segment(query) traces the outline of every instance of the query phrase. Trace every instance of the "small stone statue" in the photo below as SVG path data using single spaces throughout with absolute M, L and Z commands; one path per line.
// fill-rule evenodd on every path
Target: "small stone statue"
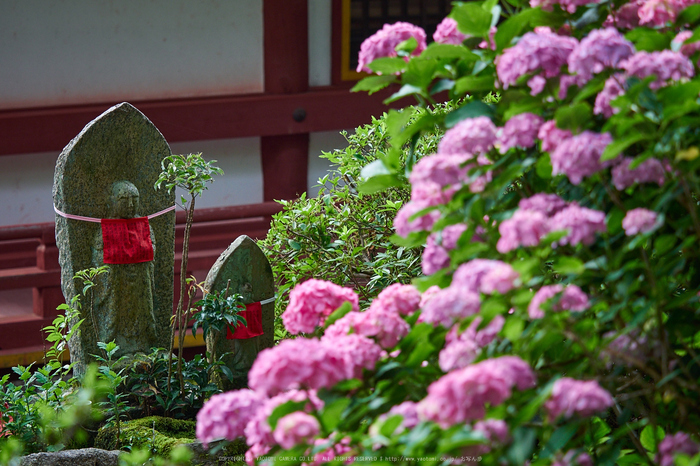
M 107 273 L 97 276 L 96 283 L 94 305 L 94 312 L 98 330 L 97 341 L 107 342 L 114 341 L 120 348 L 116 356 L 142 351 L 147 351 L 150 346 L 157 346 L 156 333 L 156 320 L 153 307 L 154 283 L 154 261 L 119 264 L 105 264 L 103 256 L 104 252 L 104 240 L 102 230 L 98 230 L 92 249 L 92 259 L 93 267 L 107 265 L 108 269 Z M 112 184 L 110 203 L 110 218 L 121 219 L 130 219 L 138 217 L 139 207 L 139 191 L 130 181 L 118 181 Z M 151 242 L 155 253 L 155 237 L 152 230 L 149 226 Z

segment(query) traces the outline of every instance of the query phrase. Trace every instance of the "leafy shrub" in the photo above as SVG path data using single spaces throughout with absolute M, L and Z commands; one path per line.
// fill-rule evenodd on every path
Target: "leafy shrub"
M 270 261 L 277 284 L 278 297 L 275 310 L 277 317 L 286 308 L 290 289 L 309 278 L 318 278 L 354 288 L 365 305 L 384 288 L 394 282 L 407 283 L 420 274 L 419 248 L 407 248 L 395 245 L 389 240 L 393 233 L 393 220 L 397 211 L 410 197 L 410 190 L 404 183 L 405 175 L 391 176 L 391 180 L 396 186 L 381 192 L 375 192 L 366 183 L 362 192 L 358 188 L 365 178 L 379 174 L 384 169 L 378 159 L 390 151 L 398 166 L 403 168 L 412 166 L 416 160 L 434 151 L 440 133 L 437 127 L 418 138 L 411 146 L 407 143 L 397 150 L 388 143 L 390 138 L 406 121 L 388 120 L 386 114 L 356 129 L 354 134 L 342 133 L 348 142 L 347 148 L 324 153 L 320 156 L 330 161 L 334 167 L 331 172 L 319 180 L 321 188 L 316 198 L 307 198 L 305 193 L 300 199 L 280 202 L 285 208 L 274 216 L 267 237 L 258 243 Z M 417 109 L 414 118 L 446 112 L 446 106 L 435 110 Z M 284 338 L 287 334 L 278 318 L 276 325 L 276 339 Z

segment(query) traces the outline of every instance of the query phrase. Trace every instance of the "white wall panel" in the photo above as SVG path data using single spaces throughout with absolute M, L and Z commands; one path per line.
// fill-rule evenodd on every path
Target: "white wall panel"
M 326 86 L 331 84 L 331 19 L 332 13 L 330 0 L 308 0 L 308 19 L 309 29 L 308 33 L 309 61 L 309 86 Z
M 0 5 L 0 109 L 101 102 L 187 97 L 259 92 L 263 90 L 262 0 L 231 1 L 225 0 L 1 0 Z

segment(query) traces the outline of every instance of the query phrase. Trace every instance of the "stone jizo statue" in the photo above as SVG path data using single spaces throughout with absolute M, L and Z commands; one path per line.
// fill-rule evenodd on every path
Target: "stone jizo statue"
M 92 261 L 94 267 L 107 265 L 107 273 L 98 276 L 93 310 L 98 330 L 98 340 L 104 342 L 115 341 L 121 350 L 115 355 L 129 354 L 143 350 L 143 343 L 157 347 L 156 330 L 156 320 L 153 307 L 154 283 L 154 265 L 152 258 L 155 253 L 155 237 L 149 225 L 147 238 L 134 238 L 138 240 L 150 239 L 152 253 L 150 254 L 151 260 L 142 260 L 132 263 L 105 263 L 104 252 L 105 244 L 118 252 L 130 246 L 128 236 L 134 236 L 134 231 L 126 231 L 127 235 L 117 235 L 105 242 L 102 229 L 98 230 L 92 249 Z M 122 180 L 112 184 L 110 200 L 110 219 L 133 219 L 138 217 L 139 209 L 139 191 L 131 182 Z M 141 251 L 142 255 L 151 251 Z M 109 240 L 118 244 L 109 244 Z

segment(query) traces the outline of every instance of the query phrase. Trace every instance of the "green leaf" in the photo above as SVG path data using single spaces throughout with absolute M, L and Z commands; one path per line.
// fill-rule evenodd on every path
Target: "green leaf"
M 410 84 L 404 84 L 399 90 L 393 94 L 388 98 L 384 100 L 385 104 L 391 103 L 404 97 L 416 94 L 420 95 L 423 93 L 423 89 L 414 85 Z
M 616 139 L 604 149 L 603 153 L 600 160 L 605 161 L 613 159 L 630 146 L 635 143 L 644 140 L 650 139 L 655 136 L 652 134 L 641 132 L 633 132 L 627 136 L 621 139 Z
M 409 38 L 399 43 L 394 49 L 399 53 L 400 56 L 407 56 L 417 48 L 418 44 L 417 40 L 413 37 L 409 37 Z
M 391 437 L 395 431 L 401 424 L 403 421 L 403 416 L 399 415 L 392 415 L 383 422 L 380 430 L 380 434 L 386 437 Z
M 397 57 L 382 57 L 373 61 L 367 65 L 371 70 L 379 74 L 386 75 L 391 75 L 405 71 L 407 64 L 404 59 Z
M 524 322 L 521 318 L 514 316 L 509 316 L 504 325 L 502 332 L 505 337 L 512 342 L 517 341 L 520 337 L 522 333 L 525 326 Z
M 585 102 L 572 105 L 560 107 L 555 113 L 556 126 L 561 129 L 568 129 L 576 131 L 580 128 L 584 128 L 592 119 L 592 108 L 586 103 Z
M 358 191 L 365 194 L 373 194 L 382 191 L 391 187 L 400 186 L 404 185 L 404 181 L 395 174 L 389 175 L 378 175 L 358 184 Z
M 563 450 L 566 445 L 577 432 L 579 424 L 575 422 L 572 422 L 557 429 L 549 439 L 547 443 L 543 448 L 539 456 L 542 458 L 550 458 L 555 453 L 560 450 Z
M 451 112 L 445 118 L 445 125 L 447 128 L 451 128 L 461 121 L 470 118 L 475 118 L 481 116 L 486 116 L 492 119 L 495 113 L 494 107 L 478 100 L 474 100 Z
M 552 178 L 552 172 L 553 168 L 551 162 L 549 154 L 545 153 L 540 156 L 535 165 L 535 170 L 537 175 L 541 178 L 547 180 Z
M 466 76 L 457 80 L 454 87 L 456 94 L 463 94 L 472 91 L 477 91 L 494 90 L 494 76 Z
M 670 48 L 671 38 L 668 34 L 662 33 L 660 30 L 643 27 L 637 27 L 626 34 L 625 37 L 634 44 L 637 51 L 646 51 L 650 52 L 655 51 L 659 51 Z
M 677 16 L 675 24 L 680 27 L 684 27 L 688 24 L 694 25 L 700 18 L 700 5 L 696 4 L 688 7 L 681 11 Z
M 368 91 L 370 95 L 386 87 L 397 80 L 396 76 L 392 75 L 382 75 L 378 76 L 372 76 L 366 77 L 359 81 L 351 90 L 351 92 Z
M 573 274 L 577 275 L 581 274 L 585 269 L 584 264 L 579 258 L 565 256 L 561 256 L 554 261 L 553 268 L 555 271 L 563 275 Z
M 352 304 L 346 300 L 341 306 L 331 313 L 331 315 L 327 318 L 323 328 L 327 328 L 339 319 L 347 314 L 352 311 Z
M 471 61 L 477 61 L 480 57 L 461 45 L 442 44 L 442 43 L 433 42 L 427 46 L 427 48 L 421 53 L 420 57 L 423 58 L 448 59 L 465 59 Z
M 301 244 L 296 241 L 289 239 L 288 242 L 289 246 L 293 249 L 299 251 L 297 250 L 301 250 Z
M 320 415 L 320 420 L 324 428 L 328 432 L 333 432 L 343 418 L 342 414 L 349 405 L 352 399 L 345 397 L 341 397 L 330 403 L 325 405 Z
M 491 24 L 492 15 L 490 11 L 486 11 L 477 3 L 469 2 L 471 3 L 456 4 L 450 14 L 451 17 L 456 20 L 460 32 L 473 36 L 484 37 L 488 34 Z
M 652 453 L 656 453 L 658 444 L 665 437 L 664 430 L 659 426 L 646 425 L 642 431 L 640 435 L 640 442 L 645 449 Z

